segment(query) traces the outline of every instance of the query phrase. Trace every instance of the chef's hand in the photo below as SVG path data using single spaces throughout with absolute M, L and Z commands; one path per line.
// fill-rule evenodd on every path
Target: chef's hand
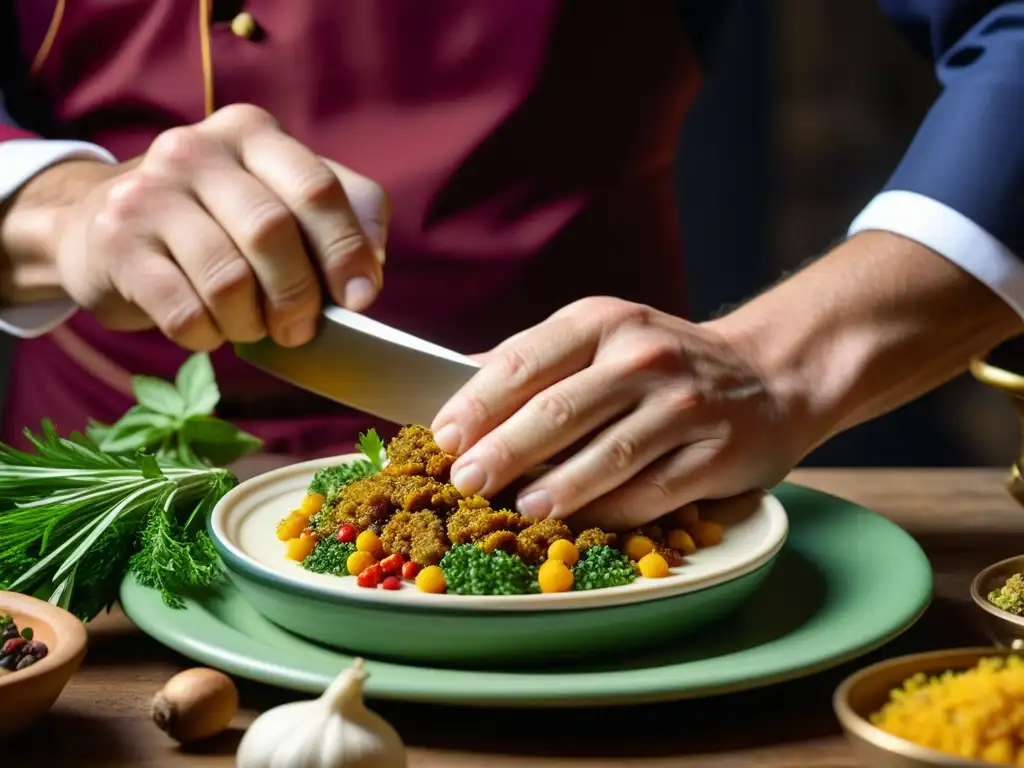
M 155 326 L 184 348 L 209 351 L 225 342 L 252 342 L 269 334 L 275 341 L 293 347 L 311 339 L 322 298 L 321 280 L 334 301 L 357 311 L 369 306 L 379 290 L 390 203 L 379 185 L 318 155 L 286 134 L 271 116 L 253 105 L 231 105 L 198 124 L 170 129 L 157 137 L 143 155 L 117 167 L 93 162 L 65 162 L 35 177 L 23 197 L 39 199 L 41 184 L 66 202 L 54 215 L 52 251 L 63 290 L 81 306 L 93 312 L 105 326 L 118 330 L 138 330 Z
M 795 428 L 797 406 L 756 367 L 756 352 L 721 334 L 713 324 L 693 324 L 655 310 L 613 298 L 594 297 L 567 306 L 542 323 L 511 338 L 482 357 L 483 369 L 441 409 L 432 426 L 439 447 L 459 456 L 452 469 L 453 482 L 462 493 L 494 494 L 525 472 L 586 437 L 585 447 L 518 493 L 518 510 L 532 519 L 573 517 L 574 525 L 626 529 L 642 525 L 696 500 L 731 496 L 778 483 L 817 440 Z

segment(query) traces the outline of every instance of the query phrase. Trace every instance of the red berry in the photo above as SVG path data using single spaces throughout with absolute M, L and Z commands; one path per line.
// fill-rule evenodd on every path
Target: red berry
M 421 569 L 421 566 L 417 563 L 410 560 L 403 564 L 401 571 L 403 578 L 413 581 Z
M 399 553 L 395 553 L 383 559 L 380 564 L 385 574 L 392 575 L 396 575 L 401 572 L 403 566 L 404 560 L 403 556 Z
M 338 541 L 342 543 L 351 543 L 355 541 L 358 535 L 357 529 L 352 524 L 343 524 L 338 530 L 336 536 Z
M 357 578 L 357 583 L 359 587 L 375 588 L 380 584 L 383 576 L 383 572 L 379 563 L 375 563 L 362 571 Z
M 381 582 L 381 588 L 388 590 L 397 590 L 401 588 L 401 580 L 396 575 L 389 575 Z
M 4 643 L 0 652 L 4 655 L 11 655 L 18 651 L 27 641 L 21 637 L 16 637 L 8 640 Z

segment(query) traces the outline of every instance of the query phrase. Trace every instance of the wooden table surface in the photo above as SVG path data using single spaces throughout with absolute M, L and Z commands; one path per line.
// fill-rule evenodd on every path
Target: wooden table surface
M 874 659 L 905 652 L 983 643 L 968 596 L 969 579 L 986 564 L 1024 551 L 1024 514 L 1001 489 L 1002 472 L 989 470 L 806 470 L 795 473 L 792 480 L 846 497 L 890 517 L 911 532 L 929 554 L 935 573 L 936 598 L 922 621 L 882 651 L 841 668 L 771 688 L 701 701 L 610 710 L 502 712 L 388 704 L 376 708 L 399 730 L 409 747 L 410 768 L 567 768 L 574 765 L 601 768 L 656 768 L 685 766 L 861 768 L 846 747 L 830 708 L 830 694 L 844 675 Z M 100 766 L 232 766 L 234 747 L 254 713 L 291 699 L 296 695 L 240 682 L 244 709 L 231 732 L 200 754 L 181 751 L 148 720 L 148 701 L 168 677 L 191 663 L 141 634 L 118 611 L 91 624 L 91 646 L 87 660 L 43 723 L 5 748 L 5 764 Z

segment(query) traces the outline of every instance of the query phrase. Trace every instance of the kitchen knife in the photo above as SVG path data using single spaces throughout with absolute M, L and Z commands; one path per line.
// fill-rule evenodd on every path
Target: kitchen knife
M 332 305 L 322 309 L 319 331 L 312 341 L 300 347 L 289 348 L 278 345 L 268 338 L 252 344 L 237 344 L 234 349 L 239 357 L 284 380 L 306 390 L 393 423 L 428 425 L 447 400 L 479 370 L 479 365 L 467 357 L 351 311 Z

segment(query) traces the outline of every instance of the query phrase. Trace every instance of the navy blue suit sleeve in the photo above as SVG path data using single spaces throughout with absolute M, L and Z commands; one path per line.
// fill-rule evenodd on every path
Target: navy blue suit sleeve
M 885 189 L 903 190 L 925 195 L 958 211 L 1024 258 L 1024 2 L 1000 2 L 969 0 L 878 0 L 883 9 L 917 47 L 932 54 L 942 90 Z

